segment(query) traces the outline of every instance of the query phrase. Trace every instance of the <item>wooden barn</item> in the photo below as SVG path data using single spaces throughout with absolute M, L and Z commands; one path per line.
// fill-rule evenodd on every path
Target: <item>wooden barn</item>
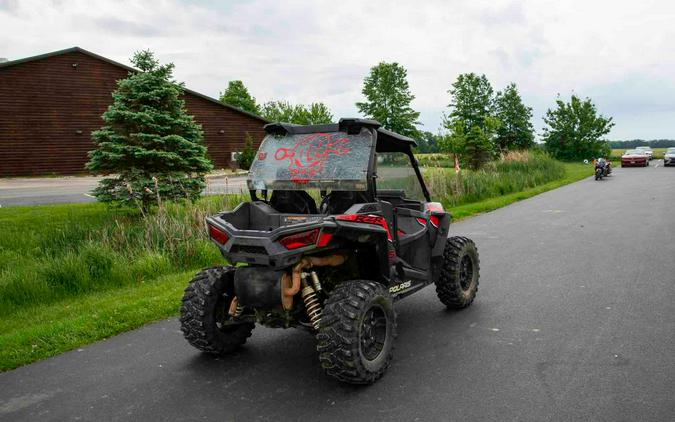
M 77 47 L 37 56 L 0 63 L 0 177 L 42 175 L 68 175 L 85 173 L 84 166 L 88 159 L 87 153 L 94 147 L 89 134 L 103 125 L 101 115 L 112 102 L 111 92 L 116 88 L 116 81 L 124 78 L 135 69 Z M 253 138 L 257 147 L 264 134 L 262 127 L 267 122 L 260 117 L 221 103 L 217 100 L 187 89 L 184 95 L 188 111 L 202 127 L 208 152 L 216 168 L 233 167 L 232 153 L 241 151 L 247 131 Z

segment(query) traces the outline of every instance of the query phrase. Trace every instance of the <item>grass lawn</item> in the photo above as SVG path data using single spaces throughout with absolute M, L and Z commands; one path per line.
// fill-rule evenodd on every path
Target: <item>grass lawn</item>
M 223 263 L 217 249 L 209 242 L 203 226 L 203 217 L 222 209 L 228 209 L 240 201 L 239 197 L 209 197 L 193 205 L 169 205 L 160 212 L 144 217 L 132 210 L 112 210 L 100 204 L 80 204 L 0 208 L 0 371 L 16 368 L 140 326 L 149 322 L 177 314 L 183 290 L 190 278 L 200 268 Z M 457 219 L 492 210 L 592 175 L 591 165 L 556 163 L 532 163 L 532 168 L 516 163 L 509 164 L 497 175 L 466 172 L 451 186 L 461 193 L 455 198 L 442 197 L 447 207 Z M 434 189 L 443 188 L 441 168 Z
M 41 305 L 25 308 L 0 319 L 0 372 L 49 357 L 110 336 L 139 327 L 147 323 L 176 314 L 183 289 L 195 271 L 188 271 L 164 276 L 150 282 L 146 282 L 120 289 L 82 295 L 76 298 L 46 305 Z

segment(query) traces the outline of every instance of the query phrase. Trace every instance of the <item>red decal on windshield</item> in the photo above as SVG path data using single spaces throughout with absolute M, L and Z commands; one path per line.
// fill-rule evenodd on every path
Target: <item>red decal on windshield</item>
M 348 154 L 350 151 L 348 138 L 342 138 L 332 139 L 330 134 L 320 133 L 316 133 L 304 137 L 298 140 L 292 148 L 278 148 L 274 154 L 274 160 L 289 160 L 288 169 L 290 173 L 292 182 L 299 184 L 303 184 L 308 182 L 313 179 L 322 172 L 325 162 L 331 154 L 340 156 Z

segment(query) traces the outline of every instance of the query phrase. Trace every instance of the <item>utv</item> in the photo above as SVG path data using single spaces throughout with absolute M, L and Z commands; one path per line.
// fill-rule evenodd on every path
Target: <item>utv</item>
M 226 354 L 245 343 L 256 323 L 275 328 L 304 328 L 316 336 L 319 361 L 328 374 L 344 382 L 359 384 L 373 383 L 382 376 L 390 363 L 396 330 L 396 316 L 393 303 L 434 282 L 439 300 L 449 308 L 464 308 L 471 304 L 476 294 L 479 278 L 479 258 L 475 244 L 466 237 L 447 237 L 451 217 L 439 203 L 432 202 L 412 150 L 416 144 L 414 140 L 381 128 L 379 122 L 362 119 L 341 119 L 338 124 L 304 126 L 276 123 L 265 125 L 266 135 L 251 167 L 247 182 L 252 202 L 243 202 L 233 210 L 206 219 L 209 235 L 230 265 L 207 269 L 196 275 L 185 290 L 181 310 L 181 328 L 188 342 L 205 353 Z

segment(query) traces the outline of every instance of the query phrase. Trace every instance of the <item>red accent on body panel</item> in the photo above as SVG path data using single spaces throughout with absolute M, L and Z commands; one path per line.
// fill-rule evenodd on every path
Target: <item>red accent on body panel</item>
M 418 218 L 420 217 L 416 218 L 416 221 L 421 225 L 426 227 L 427 221 L 426 219 L 422 218 Z
M 439 227 L 439 217 L 437 216 L 432 216 L 434 215 L 430 216 L 430 221 L 433 226 L 437 228 Z
M 323 171 L 324 163 L 331 154 L 340 156 L 348 154 L 350 151 L 348 138 L 332 138 L 333 135 L 329 133 L 316 133 L 305 136 L 299 139 L 292 148 L 279 148 L 274 152 L 274 160 L 289 160 L 288 169 L 291 175 L 291 181 L 298 184 L 303 184 L 308 182 L 313 179 Z
M 322 231 L 317 242 L 317 246 L 320 247 L 324 247 L 328 245 L 334 234 L 325 232 Z
M 377 225 L 383 227 L 387 233 L 387 237 L 389 241 L 393 241 L 391 234 L 389 230 L 388 225 L 385 218 L 380 216 L 373 215 L 359 214 L 344 214 L 340 215 L 336 215 L 335 218 L 338 220 L 369 224 Z
M 400 236 L 406 235 L 405 234 L 405 232 L 399 229 L 397 231 L 397 235 Z

